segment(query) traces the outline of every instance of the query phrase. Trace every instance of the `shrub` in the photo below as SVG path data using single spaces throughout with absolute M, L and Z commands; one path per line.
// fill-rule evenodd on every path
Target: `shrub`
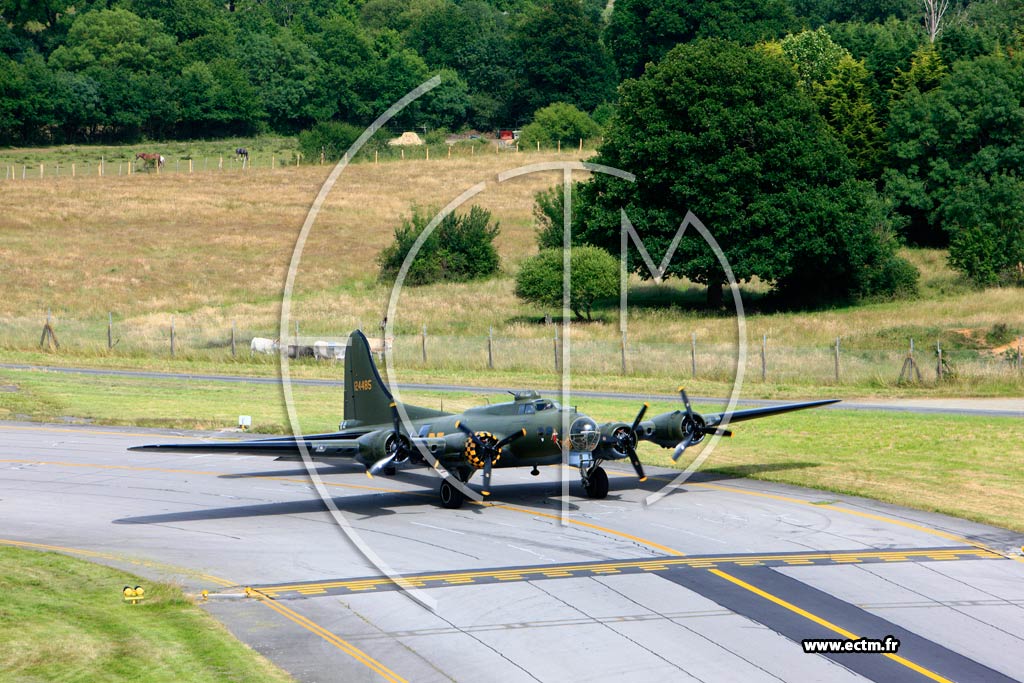
M 493 241 L 500 231 L 498 222 L 491 223 L 491 212 L 474 205 L 466 215 L 448 214 L 424 242 L 408 270 L 404 283 L 414 286 L 442 282 L 460 282 L 489 276 L 497 272 L 500 262 Z M 378 258 L 381 280 L 390 280 L 396 278 L 413 245 L 436 214 L 434 210 L 422 207 L 414 207 L 411 217 L 405 219 L 395 231 L 395 241 L 381 252 Z
M 539 141 L 541 145 L 551 147 L 560 142 L 564 145 L 575 144 L 581 139 L 587 139 L 600 135 L 601 129 L 587 114 L 571 104 L 557 102 L 535 112 L 533 121 L 522 129 L 520 136 L 520 143 L 526 146 L 534 146 Z
M 299 133 L 299 147 L 303 157 L 308 162 L 314 162 L 319 161 L 322 150 L 327 161 L 332 162 L 339 160 L 363 132 L 362 128 L 348 123 L 335 121 L 326 121 L 315 124 L 312 128 Z
M 619 281 L 619 265 L 617 259 L 602 249 L 591 246 L 572 247 L 570 261 L 571 267 L 570 307 L 578 320 L 591 319 L 591 310 L 598 300 L 613 297 L 618 293 Z M 526 301 L 550 308 L 561 308 L 563 295 L 563 249 L 545 249 L 523 263 L 516 278 L 516 296 Z

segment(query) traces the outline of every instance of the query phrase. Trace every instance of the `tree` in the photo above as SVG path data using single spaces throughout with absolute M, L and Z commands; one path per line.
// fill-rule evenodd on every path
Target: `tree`
M 814 97 L 819 106 L 819 111 L 839 140 L 846 146 L 850 157 L 857 169 L 860 178 L 878 178 L 880 158 L 885 149 L 883 128 L 870 95 L 870 76 L 862 61 L 855 60 L 847 54 L 839 62 L 825 81 L 817 90 Z
M 617 296 L 619 286 L 619 264 L 617 259 L 602 249 L 587 245 L 572 248 L 570 256 L 571 273 L 570 294 L 570 308 L 579 320 L 592 320 L 592 309 L 597 301 Z M 515 293 L 517 297 L 540 306 L 561 309 L 563 301 L 563 250 L 559 248 L 544 249 L 537 255 L 523 262 L 517 275 Z
M 719 40 L 701 40 L 675 48 L 639 79 L 622 84 L 619 108 L 595 161 L 635 173 L 635 184 L 600 173 L 582 188 L 581 224 L 587 241 L 617 252 L 620 244 L 620 211 L 625 210 L 656 264 L 661 261 L 688 211 L 692 211 L 708 228 L 720 244 L 738 281 L 756 277 L 772 284 L 785 300 L 826 300 L 887 293 L 879 290 L 883 273 L 897 264 L 885 210 L 870 184 L 857 180 L 845 151 L 816 112 L 814 103 L 796 86 L 796 76 L 788 62 L 759 49 Z M 694 229 L 684 234 L 667 272 L 708 285 L 709 304 L 719 305 L 726 276 L 716 257 Z M 651 276 L 643 262 L 633 258 L 631 267 L 643 277 Z
M 1002 173 L 1018 174 L 1024 161 L 1024 58 L 996 54 L 956 64 L 939 88 L 922 93 L 913 89 L 892 106 L 887 134 L 890 144 L 886 170 L 883 175 L 886 193 L 895 201 L 900 212 L 909 218 L 907 238 L 916 243 L 943 246 L 949 235 L 942 227 L 942 204 L 955 198 L 957 188 L 970 186 L 975 178 L 990 179 Z
M 813 92 L 813 86 L 822 84 L 828 79 L 844 57 L 850 57 L 849 51 L 836 43 L 822 27 L 814 31 L 804 31 L 786 36 L 779 44 L 783 53 L 794 63 L 798 76 L 798 83 L 809 92 Z
M 920 47 L 913 54 L 911 64 L 908 70 L 897 69 L 896 75 L 893 79 L 890 94 L 890 100 L 900 100 L 909 92 L 925 93 L 938 87 L 948 71 L 939 54 L 933 45 L 929 44 Z
M 979 286 L 1014 283 L 1024 285 L 1024 189 L 1024 181 L 1013 175 L 1001 173 L 989 179 L 974 176 L 955 189 L 940 208 L 945 229 L 950 233 L 950 264 Z
M 407 31 L 406 40 L 432 68 L 445 67 L 452 69 L 469 85 L 469 95 L 476 125 L 491 128 L 508 126 L 511 108 L 515 93 L 510 86 L 516 75 L 516 60 L 513 55 L 511 34 L 508 17 L 495 7 L 481 0 L 469 0 L 458 4 L 450 2 L 425 10 Z
M 490 212 L 474 204 L 467 214 L 450 214 L 443 219 L 421 246 L 407 273 L 404 283 L 412 286 L 438 283 L 443 281 L 458 282 L 487 277 L 497 272 L 500 262 L 493 240 L 501 230 L 497 222 L 492 223 Z M 412 247 L 436 213 L 432 210 L 414 206 L 413 213 L 395 231 L 395 242 L 384 249 L 378 257 L 381 281 L 396 278 Z
M 675 45 L 704 37 L 717 37 L 749 44 L 783 35 L 798 25 L 791 4 L 785 0 L 733 0 L 726 2 L 711 0 L 617 0 L 605 32 L 605 37 L 618 69 L 620 79 L 640 77 L 647 63 L 659 61 Z
M 539 142 L 546 147 L 555 147 L 558 143 L 575 145 L 580 139 L 589 139 L 596 136 L 601 132 L 599 127 L 587 113 L 570 104 L 563 102 L 557 102 L 535 112 L 532 122 L 523 128 L 520 135 L 521 144 L 531 147 Z
M 533 212 L 535 220 L 537 245 L 542 250 L 552 248 L 562 248 L 564 244 L 564 189 L 562 185 L 557 185 L 544 190 L 539 191 L 534 195 L 535 201 Z M 573 225 L 571 232 L 571 244 L 575 246 L 583 244 L 580 231 L 575 229 L 578 225 L 578 216 L 581 206 L 579 189 L 581 184 L 576 182 L 571 191 L 571 218 Z
M 521 70 L 517 90 L 521 108 L 516 113 L 520 114 L 537 110 L 556 101 L 566 102 L 588 111 L 613 97 L 615 87 L 614 68 L 609 54 L 600 39 L 599 28 L 584 12 L 579 0 L 542 0 L 529 8 L 517 26 L 514 44 L 516 54 L 524 56 L 519 61 Z
M 866 23 L 854 22 L 829 24 L 826 29 L 835 41 L 848 50 L 855 59 L 863 61 L 874 81 L 873 90 L 879 93 L 887 93 L 894 78 L 900 70 L 909 69 L 914 52 L 926 41 L 918 23 L 890 18 L 882 23 Z M 876 104 L 885 104 L 882 100 Z

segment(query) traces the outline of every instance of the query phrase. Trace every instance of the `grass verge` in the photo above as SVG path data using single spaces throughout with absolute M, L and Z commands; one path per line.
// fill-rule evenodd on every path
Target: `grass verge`
M 0 546 L 0 667 L 4 680 L 29 681 L 103 681 L 107 683 L 175 681 L 292 681 L 287 674 L 234 638 L 218 622 L 195 605 L 174 585 L 146 581 L 126 572 L 58 554 Z M 146 587 L 146 599 L 133 607 L 123 602 L 120 589 L 126 585 Z
M 831 410 L 794 413 L 736 425 L 736 437 L 722 442 L 701 469 L 733 476 L 743 476 L 856 495 L 929 511 L 935 511 L 1024 532 L 1024 471 L 1018 465 L 1024 457 L 1024 420 L 1009 418 Z M 256 431 L 283 433 L 288 422 L 278 385 L 240 385 L 192 380 L 160 380 L 66 375 L 0 370 L 0 385 L 18 389 L 0 392 L 0 419 L 27 418 L 54 422 L 72 416 L 103 424 L 209 429 L 235 426 L 238 414 L 251 414 Z M 333 431 L 342 413 L 340 388 L 294 385 L 293 392 L 301 427 L 306 433 Z M 491 394 L 420 392 L 402 392 L 404 401 L 457 413 L 471 406 L 503 400 Z M 580 398 L 577 406 L 599 422 L 632 419 L 639 406 L 632 401 Z M 640 454 L 645 463 L 672 467 L 668 451 L 643 443 Z M 678 409 L 678 402 L 653 402 L 648 415 Z

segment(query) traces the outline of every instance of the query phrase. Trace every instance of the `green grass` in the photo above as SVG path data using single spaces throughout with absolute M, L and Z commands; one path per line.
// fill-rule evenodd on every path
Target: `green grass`
M 1024 532 L 1024 470 L 1018 464 L 1024 457 L 1024 422 L 1018 419 L 831 410 L 802 412 L 738 424 L 735 438 L 722 441 L 702 469 L 869 497 L 891 503 L 950 514 Z M 73 416 L 104 424 L 213 429 L 236 426 L 238 414 L 251 414 L 256 431 L 282 433 L 288 423 L 279 386 L 81 376 L 0 370 L 0 385 L 17 386 L 19 391 L 0 392 L 0 420 L 22 416 L 51 421 Z M 334 431 L 341 416 L 342 393 L 338 387 L 293 386 L 297 414 L 304 433 Z M 457 412 L 476 405 L 504 400 L 491 394 L 419 392 L 403 392 L 402 398 L 410 403 Z M 632 419 L 639 407 L 637 402 L 577 397 L 573 403 L 600 422 Z M 644 462 L 671 467 L 670 452 L 644 443 L 640 452 Z M 654 402 L 648 415 L 678 409 L 678 402 Z
M 174 585 L 144 580 L 126 572 L 58 554 L 0 546 L 0 669 L 3 680 L 31 682 L 40 681 L 168 682 L 291 681 L 288 675 L 230 635 L 225 628 L 194 604 Z M 145 587 L 146 599 L 134 606 L 124 603 L 120 590 L 126 585 Z

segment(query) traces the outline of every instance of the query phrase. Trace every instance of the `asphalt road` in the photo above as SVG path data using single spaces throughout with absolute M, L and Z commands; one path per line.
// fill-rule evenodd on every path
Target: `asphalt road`
M 1024 537 L 1007 531 L 860 499 L 744 480 L 696 480 L 646 509 L 639 501 L 664 483 L 669 471 L 653 472 L 643 491 L 627 471 L 612 472 L 610 496 L 601 502 L 583 498 L 573 471 L 553 467 L 532 478 L 527 470 L 497 470 L 491 504 L 446 511 L 436 504 L 433 475 L 420 469 L 368 480 L 359 469 L 320 468 L 334 501 L 362 542 L 404 577 L 399 582 L 436 602 L 434 611 L 424 608 L 368 562 L 337 527 L 300 467 L 255 456 L 178 455 L 126 452 L 128 446 L 181 438 L 148 430 L 0 423 L 0 542 L 59 549 L 130 569 L 150 578 L 176 578 L 192 592 L 211 591 L 206 607 L 236 634 L 303 681 L 576 681 L 1024 681 L 1019 654 L 1024 650 L 1024 566 L 1019 553 Z M 886 654 L 805 654 L 799 642 L 806 638 L 887 638 L 900 640 L 899 651 Z M 561 496 L 562 472 L 574 478 L 569 497 Z
M 821 409 L 860 410 L 930 414 L 971 415 L 995 417 L 1024 417 L 1024 399 L 1018 398 L 984 399 L 946 398 L 922 399 L 844 400 L 841 404 Z M 191 380 L 251 384 L 280 384 L 281 378 L 197 373 L 174 373 L 96 368 L 85 368 L 7 363 L 0 363 L 0 369 L 26 370 L 99 376 L 120 376 L 138 378 Z M 506 394 L 510 387 L 496 387 L 442 384 L 398 383 L 399 389 L 462 393 Z M 573 390 L 573 396 L 630 400 L 640 403 L 646 401 L 678 401 L 678 394 L 604 392 L 580 390 Z M 343 386 L 343 380 L 309 379 L 291 379 L 293 384 L 319 386 Z M 739 403 L 744 406 L 765 406 L 786 404 L 793 400 L 743 399 Z M 726 406 L 728 398 L 691 396 L 692 401 Z

